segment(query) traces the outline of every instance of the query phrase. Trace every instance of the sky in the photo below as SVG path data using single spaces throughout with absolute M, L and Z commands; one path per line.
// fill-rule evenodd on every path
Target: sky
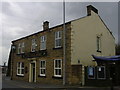
M 63 3 L 61 2 L 11 2 L 5 1 L 7 2 L 0 2 L 0 24 L 1 28 L 0 35 L 1 37 L 0 42 L 2 42 L 0 45 L 0 53 L 1 53 L 0 57 L 2 57 L 0 60 L 0 65 L 4 63 L 4 62 L 8 62 L 8 59 L 11 45 L 11 41 L 15 40 L 20 38 L 34 33 L 42 30 L 42 23 L 47 20 L 48 21 L 50 22 L 50 27 L 52 27 L 63 23 Z M 113 34 L 115 37 L 117 43 L 118 37 L 118 2 L 66 2 L 66 22 L 69 21 L 86 16 L 87 15 L 87 11 L 86 6 L 88 5 L 92 5 L 97 8 L 100 16 L 108 27 L 113 33 Z

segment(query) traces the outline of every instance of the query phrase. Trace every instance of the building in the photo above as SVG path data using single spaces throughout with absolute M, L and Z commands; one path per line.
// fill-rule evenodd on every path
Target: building
M 64 82 L 67 84 L 72 84 L 89 85 L 94 78 L 96 78 L 95 75 L 97 75 L 97 80 L 101 82 L 106 82 L 106 78 L 108 80 L 106 77 L 106 70 L 105 66 L 98 66 L 96 62 L 94 60 L 92 56 L 92 55 L 103 56 L 111 56 L 115 55 L 115 39 L 112 34 L 98 14 L 98 10 L 94 7 L 92 5 L 88 5 L 90 6 L 87 6 L 87 16 L 74 20 L 70 21 L 66 23 L 65 24 L 66 29 L 65 38 L 66 43 L 65 44 L 65 57 L 66 63 L 64 63 L 64 58 L 63 35 L 63 24 L 53 27 L 49 28 L 49 22 L 47 21 L 46 20 L 43 24 L 43 31 L 38 32 L 28 36 L 12 41 L 11 56 L 10 58 L 11 62 L 11 79 L 18 80 L 23 80 L 29 82 L 45 83 L 58 84 L 63 84 Z M 102 77 L 96 73 L 94 73 L 94 69 L 95 67 L 99 67 L 102 74 L 104 74 Z M 86 83 L 89 82 L 90 80 L 90 83 Z M 65 64 L 65 69 L 64 67 Z
M 0 71 L 2 71 L 2 74 L 6 75 L 8 67 L 7 65 L 6 67 L 6 62 L 4 62 L 4 65 L 0 65 Z
M 92 55 L 95 60 L 96 61 L 98 66 L 102 66 L 100 67 L 94 67 L 94 72 L 99 74 L 96 74 L 102 76 L 100 77 L 105 77 L 104 81 L 103 79 L 102 82 L 103 84 L 107 85 L 108 82 L 111 86 L 112 85 L 119 86 L 120 84 L 120 69 L 119 71 L 120 65 L 120 55 L 112 56 L 105 57 L 103 56 L 96 56 Z M 94 82 L 97 82 L 99 80 L 95 79 L 94 78 Z M 89 81 L 87 83 L 91 82 L 91 80 L 87 80 Z M 101 71 L 104 71 L 102 74 Z M 104 68 L 105 66 L 105 70 Z

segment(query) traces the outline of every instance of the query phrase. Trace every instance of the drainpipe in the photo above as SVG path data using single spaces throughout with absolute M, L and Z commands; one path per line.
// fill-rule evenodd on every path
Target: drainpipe
M 63 85 L 67 84 L 66 83 L 66 54 L 65 50 L 66 46 L 66 39 L 65 41 L 66 36 L 65 33 L 66 35 L 65 26 L 65 0 L 63 0 Z
M 10 69 L 10 78 L 12 81 L 13 77 L 13 55 L 12 44 L 11 45 L 11 49 L 10 54 L 11 52 L 11 56 Z

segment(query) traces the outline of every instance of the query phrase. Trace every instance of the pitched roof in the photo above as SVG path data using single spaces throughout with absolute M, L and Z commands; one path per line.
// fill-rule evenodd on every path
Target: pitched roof
M 47 32 L 47 30 L 44 31 L 44 30 L 37 32 L 24 37 L 17 39 L 12 41 L 12 43 L 19 40 L 32 36 L 43 32 Z M 107 26 L 99 15 L 98 15 L 100 19 L 107 29 L 113 37 L 115 40 L 115 38 L 112 33 Z M 69 21 L 64 24 L 66 24 L 70 23 L 74 21 L 79 20 L 90 16 L 83 16 L 85 17 L 80 17 L 80 18 Z M 49 28 L 49 30 L 57 27 L 63 26 L 63 24 L 62 24 Z

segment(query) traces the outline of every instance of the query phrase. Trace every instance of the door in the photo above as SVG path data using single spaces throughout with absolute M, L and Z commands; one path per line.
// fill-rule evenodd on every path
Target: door
M 116 84 L 116 70 L 114 65 L 111 65 L 110 68 L 110 76 L 112 79 L 112 83 L 115 84 Z
M 36 61 L 34 61 L 30 62 L 29 66 L 30 64 L 29 71 L 29 82 L 36 82 Z
M 31 63 L 31 81 L 34 82 L 35 82 L 35 63 Z

